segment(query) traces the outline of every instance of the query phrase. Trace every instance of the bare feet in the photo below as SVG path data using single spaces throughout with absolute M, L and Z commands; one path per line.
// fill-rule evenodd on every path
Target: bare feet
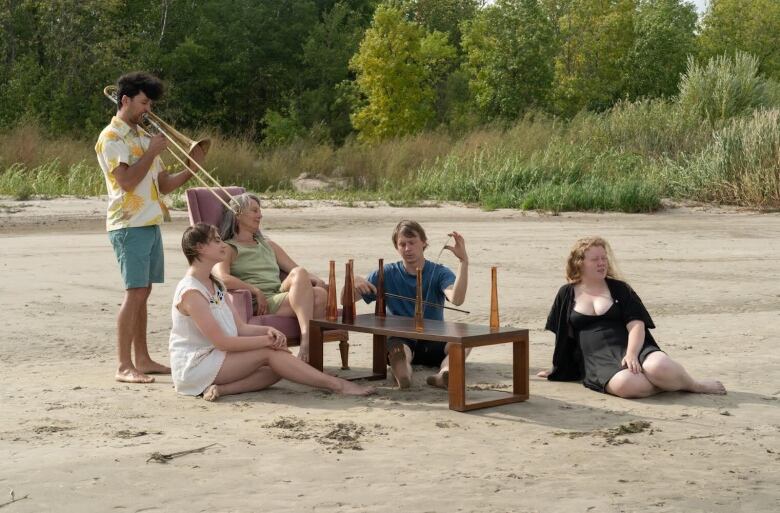
M 149 359 L 144 361 L 137 361 L 135 367 L 137 369 L 141 372 L 147 374 L 171 374 L 171 369 L 166 366 L 153 361 L 154 360 Z
M 448 383 L 449 371 L 445 370 L 434 375 L 431 375 L 426 378 L 426 382 L 428 385 L 445 389 L 448 389 Z
M 546 370 L 542 370 L 537 373 L 536 376 L 542 378 L 546 378 L 550 375 L 550 371 Z
M 404 347 L 402 346 L 397 346 L 392 348 L 389 357 L 390 366 L 399 388 L 400 389 L 406 389 L 410 388 L 412 371 L 410 363 L 408 362 Z
M 346 395 L 365 396 L 372 395 L 376 393 L 376 388 L 369 386 L 362 386 L 346 380 L 340 380 L 340 388 L 334 391 Z
M 144 374 L 134 367 L 120 367 L 115 374 L 115 380 L 119 382 L 132 383 L 139 383 L 143 384 L 152 383 L 155 381 L 154 377 Z
M 203 393 L 203 399 L 211 402 L 216 401 L 220 397 L 219 390 L 217 385 L 211 384 Z
M 697 381 L 695 386 L 692 391 L 696 393 L 723 395 L 727 393 L 724 385 L 720 381 L 712 379 L 706 379 Z

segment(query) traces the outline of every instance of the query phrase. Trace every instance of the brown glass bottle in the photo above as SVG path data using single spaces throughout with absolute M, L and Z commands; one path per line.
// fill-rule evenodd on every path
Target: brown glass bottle
M 326 316 L 327 320 L 334 321 L 337 319 L 338 313 L 336 289 L 335 261 L 331 260 L 329 263 L 329 271 L 328 292 L 326 308 Z
M 342 323 L 354 323 L 355 313 L 354 285 L 353 264 L 353 260 L 350 260 L 346 265 L 346 270 L 342 309 Z

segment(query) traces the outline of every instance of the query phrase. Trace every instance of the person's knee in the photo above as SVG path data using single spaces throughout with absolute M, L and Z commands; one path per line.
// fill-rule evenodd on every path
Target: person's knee
M 628 399 L 645 397 L 652 390 L 652 385 L 644 376 L 638 375 L 630 376 L 616 376 L 608 383 L 607 391 L 612 394 L 619 397 Z
M 674 371 L 675 367 L 674 363 L 666 356 L 658 353 L 658 356 L 649 355 L 642 366 L 646 374 L 650 376 L 665 376 Z
M 278 351 L 268 348 L 261 348 L 249 351 L 248 352 L 248 356 L 253 362 L 257 364 L 258 369 L 263 368 L 261 367 L 269 366 L 274 355 Z
M 151 286 L 147 287 L 126 289 L 125 297 L 125 301 L 129 304 L 133 306 L 140 306 L 146 303 L 150 295 L 151 291 Z
M 289 274 L 290 279 L 294 282 L 308 282 L 310 280 L 308 271 L 303 267 L 299 266 L 292 269 Z

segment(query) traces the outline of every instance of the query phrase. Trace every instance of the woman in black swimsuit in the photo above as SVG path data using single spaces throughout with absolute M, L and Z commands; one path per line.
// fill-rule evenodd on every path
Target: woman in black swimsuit
M 726 394 L 724 386 L 717 380 L 695 380 L 678 364 L 660 350 L 649 330 L 656 327 L 639 297 L 628 284 L 617 279 L 614 265 L 611 261 L 611 250 L 606 240 L 596 237 L 579 239 L 571 250 L 566 267 L 567 284 L 560 288 L 548 318 L 546 328 L 556 334 L 552 370 L 539 372 L 538 376 L 557 381 L 582 380 L 585 387 L 625 398 L 642 398 L 664 391 L 686 391 L 699 393 Z

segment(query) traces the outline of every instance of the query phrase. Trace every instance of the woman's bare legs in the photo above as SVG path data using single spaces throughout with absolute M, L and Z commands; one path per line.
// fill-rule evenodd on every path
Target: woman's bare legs
M 644 373 L 634 374 L 629 369 L 623 369 L 614 375 L 607 384 L 606 388 L 606 392 L 612 395 L 624 398 L 642 398 L 654 395 L 662 391 L 651 382 L 647 378 Z
M 633 374 L 629 369 L 623 369 L 614 375 L 608 382 L 605 390 L 609 394 L 624 398 L 641 398 L 650 396 L 663 391 L 650 382 L 643 373 L 637 374 Z M 550 374 L 552 370 L 541 370 L 536 375 L 541 378 L 547 378 Z
M 279 351 L 265 348 L 241 352 L 228 352 L 214 383 L 204 393 L 204 398 L 213 400 L 221 396 L 265 389 L 283 378 L 298 383 L 314 387 L 327 389 L 347 395 L 369 395 L 375 391 L 373 387 L 364 387 L 339 378 L 322 373 L 285 351 Z
M 297 267 L 292 270 L 281 286 L 281 290 L 289 292 L 276 314 L 284 316 L 295 316 L 299 323 L 301 335 L 300 342 L 299 356 L 304 362 L 308 361 L 309 341 L 309 322 L 314 316 L 323 317 L 325 313 L 325 307 L 328 295 L 324 289 L 312 286 L 308 272 L 303 267 Z
M 666 391 L 685 391 L 697 393 L 716 394 L 726 394 L 726 389 L 720 381 L 710 379 L 706 380 L 694 380 L 683 367 L 661 351 L 657 351 L 648 355 L 642 365 L 644 373 L 648 380 L 661 390 Z

